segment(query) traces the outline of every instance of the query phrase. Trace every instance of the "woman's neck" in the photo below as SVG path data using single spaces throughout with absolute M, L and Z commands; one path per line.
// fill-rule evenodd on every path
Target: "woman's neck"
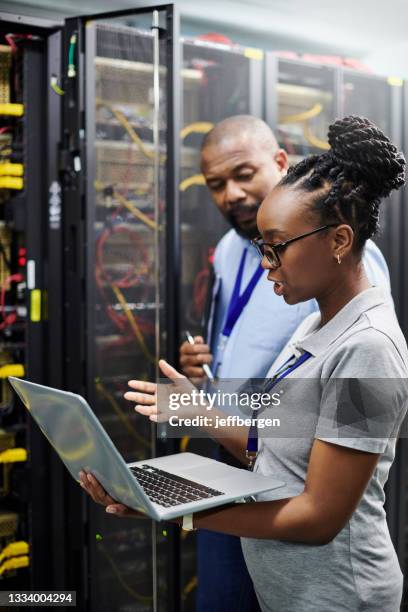
M 321 320 L 320 327 L 324 326 L 328 322 L 350 301 L 361 292 L 372 286 L 367 277 L 363 265 L 355 276 L 345 275 L 343 279 L 339 282 L 337 281 L 335 285 L 326 292 L 324 296 L 318 297 L 317 300 L 321 314 Z

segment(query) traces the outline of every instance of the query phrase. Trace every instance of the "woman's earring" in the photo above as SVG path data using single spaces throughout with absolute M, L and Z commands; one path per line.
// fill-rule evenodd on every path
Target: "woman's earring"
M 339 254 L 337 254 L 337 262 L 340 266 L 341 263 L 341 259 Z

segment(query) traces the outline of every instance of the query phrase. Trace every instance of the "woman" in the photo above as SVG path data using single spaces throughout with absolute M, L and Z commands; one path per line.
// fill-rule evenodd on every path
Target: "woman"
M 376 406 L 381 435 L 374 435 L 370 427 L 357 427 L 358 436 L 348 416 L 340 414 L 338 394 L 332 388 L 339 380 L 406 379 L 408 370 L 408 353 L 406 344 L 394 314 L 379 290 L 369 285 L 361 260 L 365 242 L 377 231 L 380 199 L 403 184 L 405 160 L 380 130 L 365 118 L 349 117 L 334 123 L 329 130 L 330 151 L 320 156 L 311 156 L 295 166 L 263 202 L 256 219 L 263 239 L 255 241 L 275 290 L 289 305 L 316 298 L 321 314 L 308 317 L 295 334 L 295 353 L 303 362 L 284 379 L 309 379 L 318 383 L 291 387 L 292 403 L 301 419 L 303 405 L 309 416 L 302 424 L 303 434 L 295 438 L 260 438 L 255 470 L 284 480 L 287 485 L 285 499 L 275 500 L 267 494 L 259 495 L 256 503 L 222 507 L 194 514 L 193 526 L 241 536 L 244 554 L 262 609 L 269 612 L 338 612 L 343 611 L 398 612 L 402 593 L 402 576 L 386 525 L 383 488 L 394 456 L 396 434 L 406 411 L 404 390 L 392 388 Z M 131 391 L 124 396 L 135 403 L 137 411 L 157 421 L 156 385 L 130 380 Z M 94 499 L 119 516 L 136 514 L 109 497 L 91 475 L 81 474 L 81 484 Z M 247 432 L 228 438 L 229 432 L 217 429 L 217 438 L 242 461 L 246 463 Z M 171 379 L 181 376 L 165 362 L 160 362 L 163 373 Z M 278 357 L 276 366 L 286 360 Z

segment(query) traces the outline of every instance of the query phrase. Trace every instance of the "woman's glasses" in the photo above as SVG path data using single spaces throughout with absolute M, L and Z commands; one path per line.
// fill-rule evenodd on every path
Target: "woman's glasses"
M 251 242 L 255 247 L 262 258 L 265 256 L 270 264 L 277 268 L 281 265 L 279 254 L 279 251 L 283 251 L 288 245 L 294 242 L 329 228 L 331 227 L 335 227 L 339 224 L 328 224 L 293 238 L 277 244 L 273 244 L 264 242 L 261 237 L 258 237 L 251 241 Z

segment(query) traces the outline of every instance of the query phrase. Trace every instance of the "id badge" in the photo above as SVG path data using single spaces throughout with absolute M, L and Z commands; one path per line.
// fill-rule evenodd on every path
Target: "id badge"
M 216 377 L 218 376 L 221 365 L 222 365 L 225 349 L 229 339 L 229 336 L 223 335 L 225 334 L 220 334 L 219 340 L 217 346 L 217 359 L 216 363 L 215 372 L 214 373 Z

